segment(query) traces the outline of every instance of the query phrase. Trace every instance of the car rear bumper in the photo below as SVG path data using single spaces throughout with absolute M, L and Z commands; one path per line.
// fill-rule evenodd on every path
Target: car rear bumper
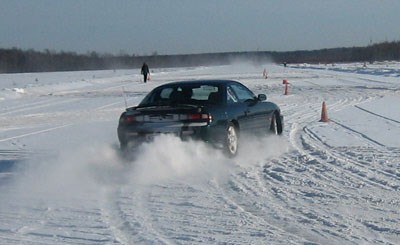
M 223 139 L 223 134 L 224 130 L 222 130 L 216 127 L 203 122 L 197 123 L 191 123 L 187 124 L 183 123 L 177 123 L 166 126 L 160 127 L 156 127 L 153 125 L 150 127 L 146 126 L 140 127 L 124 127 L 122 126 L 118 127 L 118 137 L 122 148 L 123 147 L 136 147 L 140 145 L 145 142 L 150 142 L 154 140 L 157 136 L 164 134 L 169 135 L 173 135 L 180 138 L 185 141 L 186 140 L 200 140 L 205 142 L 216 143 L 221 143 Z

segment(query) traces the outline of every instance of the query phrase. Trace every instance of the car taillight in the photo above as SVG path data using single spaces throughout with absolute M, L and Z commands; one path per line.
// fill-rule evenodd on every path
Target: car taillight
M 131 123 L 136 121 L 136 120 L 135 116 L 129 115 L 124 117 L 124 122 L 127 123 Z
M 193 114 L 189 114 L 187 115 L 187 119 L 192 120 L 200 120 L 204 119 L 208 121 L 209 122 L 211 122 L 212 118 L 211 114 L 205 113 L 195 113 Z
M 120 122 L 123 123 L 129 124 L 135 122 L 141 122 L 145 121 L 145 117 L 141 115 L 125 115 L 120 118 Z
M 197 120 L 202 119 L 202 114 L 189 114 L 188 117 L 189 120 Z

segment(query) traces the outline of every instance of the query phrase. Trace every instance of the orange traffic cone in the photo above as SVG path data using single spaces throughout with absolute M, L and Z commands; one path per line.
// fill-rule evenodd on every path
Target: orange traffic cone
M 327 109 L 325 101 L 322 104 L 322 109 L 320 122 L 329 122 L 327 111 Z

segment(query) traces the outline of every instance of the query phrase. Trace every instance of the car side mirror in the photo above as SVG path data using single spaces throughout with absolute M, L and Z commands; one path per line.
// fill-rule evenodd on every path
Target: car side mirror
M 258 94 L 257 98 L 258 98 L 259 101 L 265 101 L 267 98 L 268 97 L 264 94 Z

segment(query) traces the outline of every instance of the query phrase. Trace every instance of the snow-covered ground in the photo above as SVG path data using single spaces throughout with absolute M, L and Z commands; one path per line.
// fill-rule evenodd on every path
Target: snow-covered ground
M 308 244 L 400 244 L 400 62 L 383 62 L 371 64 L 299 65 L 288 67 L 237 63 L 229 66 L 161 69 L 154 69 L 149 83 L 143 84 L 138 70 L 125 70 L 16 74 L 0 74 L 0 244 Z M 201 142 L 182 142 L 170 136 L 158 137 L 154 143 L 144 145 L 133 162 L 124 161 L 119 155 L 116 131 L 119 116 L 126 104 L 135 105 L 154 87 L 168 81 L 216 78 L 240 80 L 256 93 L 264 93 L 281 107 L 285 120 L 284 137 L 243 138 L 239 155 L 236 159 L 227 159 L 218 151 Z M 320 122 L 322 101 L 326 102 L 330 123 Z M 290 81 L 289 95 L 283 95 L 282 79 Z M 264 68 L 268 73 L 268 79 L 262 78 Z

